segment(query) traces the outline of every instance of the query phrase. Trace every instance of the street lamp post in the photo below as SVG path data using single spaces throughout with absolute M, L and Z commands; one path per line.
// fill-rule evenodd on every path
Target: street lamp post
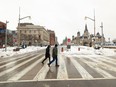
M 92 18 L 85 16 L 85 21 L 87 18 L 93 21 L 94 23 L 94 42 L 96 41 L 95 38 L 96 31 L 95 22 L 96 21 L 95 18 L 95 10 L 94 13 L 94 18 Z M 94 43 L 94 44 L 95 44 L 96 43 Z
M 94 38 L 95 36 L 95 32 L 96 34 L 95 29 L 95 10 L 94 12 L 94 18 L 93 19 L 89 17 L 85 16 L 85 20 L 88 18 L 89 19 L 93 21 L 94 21 Z
M 10 22 L 6 21 L 6 27 L 5 38 L 5 51 L 7 51 L 7 23 L 8 23 Z
M 103 31 L 103 22 L 101 22 L 101 26 L 99 27 L 101 27 L 102 39 L 102 45 L 101 43 L 102 47 L 103 49 L 103 42 L 104 44 L 103 36 L 104 38 Z
M 20 20 L 22 20 L 26 18 L 31 18 L 31 16 L 27 16 L 22 18 L 20 18 L 20 7 L 19 9 L 19 13 L 18 26 L 18 48 L 20 45 Z

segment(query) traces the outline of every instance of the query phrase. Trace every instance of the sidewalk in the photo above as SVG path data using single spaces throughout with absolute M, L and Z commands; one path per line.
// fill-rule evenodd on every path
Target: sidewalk
M 44 81 L 46 80 L 42 81 L 29 81 L 21 82 L 23 81 L 14 82 L 10 82 L 0 83 L 0 87 L 116 87 L 116 79 L 103 79 L 89 80 L 76 80 L 72 79 L 74 80 L 48 80 Z

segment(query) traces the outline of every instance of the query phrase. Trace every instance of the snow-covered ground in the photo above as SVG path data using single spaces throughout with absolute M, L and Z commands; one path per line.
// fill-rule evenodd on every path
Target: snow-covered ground
M 64 52 L 62 52 L 62 53 L 70 55 L 76 55 L 74 54 L 79 55 L 100 55 L 111 56 L 116 55 L 116 52 L 113 51 L 116 50 L 116 49 L 109 49 L 103 48 L 102 50 L 102 48 L 98 50 L 93 49 L 92 47 L 78 46 L 71 46 L 71 49 L 69 50 L 66 49 L 66 46 L 63 46 L 64 50 Z M 28 46 L 28 47 L 24 49 L 20 49 L 20 51 L 13 51 L 13 49 L 17 48 L 15 47 L 7 47 L 7 51 L 5 53 L 5 49 L 1 48 L 3 49 L 0 49 L 0 58 L 6 58 L 11 56 L 25 53 L 33 51 L 42 50 L 40 49 L 45 49 L 46 47 L 32 46 Z M 80 47 L 80 51 L 78 50 Z M 60 48 L 62 48 L 61 46 Z M 61 52 L 61 49 L 60 50 Z
M 20 49 L 19 51 L 14 51 L 12 50 L 17 48 L 15 47 L 7 47 L 7 51 L 5 53 L 5 48 L 0 49 L 0 58 L 5 58 L 15 55 L 26 53 L 34 51 L 39 51 L 37 50 L 45 49 L 47 47 L 34 46 L 28 46 L 28 47 L 24 49 Z
M 74 54 L 79 55 L 101 55 L 108 56 L 112 56 L 116 55 L 116 52 L 115 51 L 116 49 L 112 49 L 104 48 L 103 49 L 101 48 L 98 50 L 95 49 L 91 47 L 79 46 L 71 46 L 71 49 L 67 50 L 69 51 L 65 50 L 64 51 L 63 53 L 69 55 L 76 55 Z M 79 49 L 80 49 L 80 50 L 79 51 Z

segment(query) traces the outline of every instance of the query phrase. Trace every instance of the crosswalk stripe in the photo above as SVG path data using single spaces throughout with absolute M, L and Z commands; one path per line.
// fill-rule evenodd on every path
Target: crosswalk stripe
M 116 62 L 116 60 L 105 56 L 102 56 L 102 58 L 112 61 Z
M 49 67 L 47 66 L 47 62 L 49 61 L 47 61 L 42 68 L 37 74 L 34 78 L 33 80 L 39 80 L 37 81 L 45 79 L 46 76 L 48 71 L 49 71 Z
M 115 71 L 116 73 L 116 68 L 110 65 L 104 63 L 96 58 L 97 59 L 89 57 L 87 57 L 99 65 L 99 67 L 101 67 L 105 69 L 112 70 L 110 71 Z
M 116 60 L 105 56 L 105 57 L 100 55 L 94 56 L 89 55 L 88 57 L 93 58 L 97 60 L 108 62 L 114 65 L 116 65 L 116 62 L 115 64 Z
M 97 64 L 94 62 L 89 62 L 83 58 L 82 61 L 83 59 L 83 63 L 84 62 L 89 66 L 95 70 L 99 73 L 105 78 L 113 78 L 115 77 L 105 71 L 99 68 Z
M 110 63 L 116 65 L 116 60 L 106 57 L 101 56 L 103 57 L 99 58 L 99 60 L 105 61 Z
M 74 58 L 70 58 L 72 63 L 73 63 L 76 68 L 80 73 L 83 78 L 86 79 L 93 79 L 93 77 L 80 65 Z
M 0 76 L 5 75 L 5 74 L 10 72 L 21 66 L 30 61 L 40 56 L 41 55 L 38 55 L 30 59 L 19 64 L 11 68 L 0 73 Z
M 29 71 L 39 63 L 41 62 L 44 57 L 43 57 L 34 63 L 30 65 L 25 69 L 18 73 L 14 76 L 7 80 L 10 81 L 15 81 L 19 79 Z
M 15 63 L 24 59 L 26 59 L 26 57 L 22 57 L 24 58 L 21 58 L 15 61 L 15 60 L 4 65 L 0 66 L 0 68 L 6 67 L 12 65 L 10 64 L 15 64 Z M 27 58 L 30 57 L 29 55 Z
M 0 62 L 0 64 L 3 63 L 4 63 L 15 60 L 20 58 L 21 59 L 26 57 L 30 57 L 30 55 L 24 55 L 22 56 L 13 58 L 9 60 L 10 59 L 5 60 Z M 31 54 L 31 56 L 32 56 L 32 55 Z
M 64 61 L 64 57 L 60 55 L 59 56 L 59 60 L 58 58 L 59 62 L 60 65 L 58 69 L 57 79 L 68 79 L 68 73 L 67 75 L 66 65 Z
M 108 57 L 106 56 L 98 55 L 94 56 L 90 55 L 87 57 L 92 57 L 98 59 L 109 61 L 112 61 L 115 65 L 116 60 Z

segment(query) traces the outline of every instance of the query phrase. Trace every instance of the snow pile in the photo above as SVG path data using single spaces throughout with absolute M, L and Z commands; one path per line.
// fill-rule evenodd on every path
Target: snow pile
M 15 55 L 22 54 L 34 51 L 38 51 L 39 50 L 47 48 L 46 47 L 32 46 L 28 46 L 28 47 L 24 49 L 20 49 L 19 51 L 14 51 L 12 50 L 17 48 L 15 47 L 7 47 L 7 51 L 5 53 L 5 48 L 0 49 L 0 58 L 5 58 Z
M 63 52 L 64 54 L 75 55 L 102 55 L 109 56 L 116 55 L 116 52 L 114 52 L 114 49 L 110 49 L 104 48 L 102 50 L 102 48 L 98 50 L 91 47 L 81 46 L 71 46 L 71 49 L 70 50 L 66 50 Z

